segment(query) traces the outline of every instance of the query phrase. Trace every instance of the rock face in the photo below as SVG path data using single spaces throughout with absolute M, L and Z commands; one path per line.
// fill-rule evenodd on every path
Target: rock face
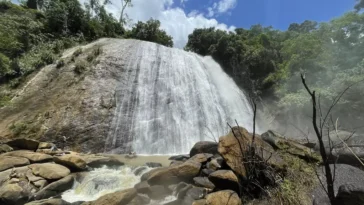
M 190 152 L 190 157 L 192 157 L 197 154 L 204 153 L 206 153 L 213 154 L 213 155 L 218 153 L 217 148 L 218 148 L 218 144 L 214 142 L 204 141 L 199 141 L 201 142 L 197 142 L 193 147 Z
M 225 191 L 220 191 L 207 195 L 206 200 L 206 204 L 204 205 L 226 205 L 224 204 L 233 205 L 241 205 L 242 203 L 239 197 L 234 191 L 228 190 L 223 190 Z
M 65 177 L 70 174 L 70 170 L 67 168 L 63 166 L 56 164 L 49 163 L 46 163 L 42 164 L 35 164 L 29 165 L 29 167 L 34 175 L 43 177 L 43 178 L 51 180 L 56 180 Z
M 115 192 L 115 193 L 108 194 L 101 197 L 95 201 L 91 202 L 86 202 L 81 205 L 85 205 L 125 205 L 132 201 L 135 197 L 136 197 L 137 193 L 135 189 L 127 189 L 127 190 Z
M 62 155 L 64 156 L 54 158 L 54 162 L 58 164 L 63 165 L 73 170 L 83 170 L 85 169 L 87 165 L 85 161 L 81 158 L 75 155 Z
M 246 177 L 246 170 L 242 162 L 243 158 L 241 151 L 246 152 L 248 144 L 252 142 L 252 137 L 250 133 L 244 128 L 240 127 L 235 127 L 232 132 L 225 136 L 219 138 L 218 151 L 223 157 L 230 168 L 241 175 Z M 260 138 L 260 136 L 256 136 L 255 141 L 257 149 L 257 156 L 263 156 L 263 160 L 268 161 L 273 166 L 279 168 L 283 168 L 285 165 L 283 160 L 277 155 L 275 153 L 274 149 L 267 143 Z M 238 142 L 233 133 L 233 131 L 240 141 Z
M 364 187 L 358 187 L 354 185 L 350 184 L 344 184 L 346 185 L 341 185 L 339 188 L 338 193 L 336 197 L 337 204 L 344 205 L 355 205 L 364 204 Z
M 20 157 L 4 156 L 0 156 L 0 172 L 14 167 L 18 167 L 22 166 L 27 165 L 30 163 L 28 159 Z

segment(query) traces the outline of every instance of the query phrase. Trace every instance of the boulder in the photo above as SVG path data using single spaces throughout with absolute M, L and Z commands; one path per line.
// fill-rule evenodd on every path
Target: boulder
M 62 155 L 64 156 L 56 157 L 54 158 L 54 162 L 61 165 L 65 166 L 72 170 L 82 170 L 86 169 L 86 162 L 81 158 L 76 155 Z
M 13 148 L 6 144 L 0 144 L 0 154 L 3 153 L 9 152 L 13 151 Z
M 190 181 L 199 174 L 201 167 L 201 163 L 191 160 L 189 160 L 183 163 L 183 164 L 166 168 L 162 168 L 159 170 L 150 175 L 148 179 L 148 183 L 151 185 L 165 184 L 166 185 L 175 183 L 181 181 Z
M 197 154 L 204 153 L 208 153 L 213 155 L 218 153 L 218 143 L 214 142 L 206 141 L 199 141 L 201 142 L 197 142 L 190 151 L 190 156 L 192 157 Z
M 95 168 L 99 168 L 105 166 L 112 167 L 116 166 L 116 167 L 125 165 L 124 164 L 124 163 L 117 159 L 112 157 L 98 156 L 93 155 L 89 156 L 84 156 L 83 158 L 86 162 L 89 167 Z
M 124 205 L 126 205 L 134 199 L 137 195 L 137 193 L 135 189 L 129 189 L 121 191 L 120 191 L 109 194 L 107 194 L 94 201 L 90 202 L 86 202 L 81 205 Z
M 53 160 L 53 157 L 49 155 L 41 153 L 38 153 L 26 150 L 19 150 L 10 152 L 6 153 L 1 155 L 4 156 L 8 156 L 21 157 L 29 159 L 30 162 L 33 163 L 37 163 L 51 161 Z
M 210 189 L 214 189 L 215 187 L 215 185 L 206 177 L 197 177 L 193 178 L 193 180 L 195 184 L 196 185 L 200 187 L 204 187 Z
M 206 200 L 204 199 L 199 199 L 201 200 L 197 200 L 192 203 L 192 205 L 206 205 Z
M 180 161 L 185 161 L 189 159 L 190 157 L 189 153 L 188 155 L 179 155 L 170 157 L 169 160 Z
M 162 164 L 161 163 L 151 162 L 147 162 L 145 165 L 148 167 L 153 168 L 162 167 Z
M 363 186 L 359 187 L 352 184 L 344 184 L 346 185 L 341 185 L 339 188 L 338 193 L 336 197 L 336 203 L 342 205 L 355 205 L 364 204 L 364 188 Z
M 238 194 L 233 191 L 229 190 L 222 190 L 224 191 L 220 191 L 212 193 L 207 195 L 206 200 L 206 204 L 204 205 L 242 205 L 242 203 L 238 195 Z
M 212 170 L 216 171 L 217 170 L 221 168 L 221 166 L 216 159 L 212 159 L 211 161 L 206 164 L 206 168 Z
M 29 169 L 28 166 L 23 166 L 25 167 L 19 167 L 11 169 L 5 170 L 7 171 L 0 172 L 0 187 L 7 183 L 7 182 L 9 179 L 10 178 L 26 178 L 26 174 Z
M 201 154 L 197 154 L 190 158 L 188 161 L 192 160 L 193 161 L 201 163 L 205 163 L 206 162 L 214 156 L 212 154 L 200 153 Z
M 16 183 L 12 184 L 9 184 L 5 185 L 0 188 L 0 204 L 5 205 L 19 205 L 24 204 L 27 200 L 28 196 L 24 193 L 23 188 Z
M 147 181 L 144 181 L 137 183 L 134 187 L 138 193 L 147 194 L 150 190 L 150 186 Z
M 184 163 L 183 161 L 172 161 L 169 166 L 175 166 L 180 165 Z
M 286 140 L 283 136 L 276 132 L 269 130 L 261 135 L 261 138 L 266 142 L 276 149 L 282 150 L 292 155 L 298 156 L 299 157 L 308 161 L 316 162 L 320 161 L 320 157 L 309 148 L 293 140 L 287 139 Z
M 204 176 L 208 176 L 216 170 L 206 169 L 207 168 L 203 169 L 202 168 L 202 172 Z
M 42 177 L 48 180 L 56 180 L 65 177 L 70 174 L 70 170 L 67 168 L 61 165 L 49 163 L 46 163 L 42 164 L 33 164 L 29 165 L 29 167 L 34 175 Z
M 144 166 L 140 166 L 142 167 L 138 167 L 133 170 L 134 175 L 138 176 L 142 174 L 142 173 L 148 169 L 148 167 Z
M 230 170 L 219 170 L 210 174 L 208 178 L 215 186 L 217 188 L 221 190 L 226 189 L 230 189 L 234 191 L 239 192 L 239 182 L 237 176 Z
M 251 144 L 252 140 L 252 136 L 245 128 L 239 127 L 234 127 L 228 135 L 220 137 L 218 146 L 218 150 L 221 156 L 225 159 L 228 166 L 237 173 L 242 176 L 246 177 L 246 170 L 243 163 L 243 156 L 242 152 L 247 152 L 247 147 Z M 276 154 L 275 150 L 267 143 L 261 139 L 259 135 L 255 136 L 256 155 L 262 158 L 261 160 L 267 161 L 269 164 L 278 169 L 285 169 L 286 165 L 280 156 Z M 238 140 L 234 137 L 237 136 Z
M 0 154 L 0 172 L 11 168 L 24 166 L 30 164 L 29 160 L 25 158 L 19 157 L 5 156 L 1 156 Z
M 63 178 L 48 185 L 34 195 L 34 199 L 38 200 L 48 198 L 52 196 L 55 196 L 67 190 L 72 188 L 74 180 L 73 176 L 67 176 Z
M 28 170 L 26 173 L 26 177 L 28 180 L 28 181 L 32 183 L 37 187 L 41 189 L 47 185 L 48 185 L 47 179 L 46 181 L 44 178 L 37 176 L 34 175 L 31 170 Z
M 181 205 L 190 205 L 196 200 L 202 199 L 204 196 L 205 191 L 203 188 L 199 187 L 194 187 L 192 186 L 188 188 L 182 191 L 182 189 L 178 195 L 178 199 L 182 200 L 181 201 Z
M 14 148 L 23 149 L 27 150 L 36 151 L 39 145 L 39 142 L 35 140 L 31 139 L 24 138 L 20 138 L 18 139 L 14 139 L 6 142 L 8 145 Z
M 43 200 L 39 200 L 27 203 L 24 205 L 71 205 L 71 204 L 61 199 L 45 199 Z
M 49 149 L 56 148 L 56 145 L 54 143 L 44 142 L 40 142 L 37 149 Z
M 147 194 L 148 194 L 149 198 L 153 199 L 154 200 L 159 200 L 163 199 L 167 196 L 171 194 L 171 191 L 167 188 L 164 186 L 159 185 L 156 185 L 149 187 L 149 190 Z
M 145 205 L 149 204 L 151 200 L 146 196 L 138 194 L 137 194 L 135 198 L 130 202 L 126 205 Z
M 145 173 L 141 176 L 141 181 L 149 180 L 148 179 L 149 177 L 155 173 L 156 173 L 163 170 L 168 169 L 164 167 L 158 167 L 160 168 L 156 168 L 149 171 Z

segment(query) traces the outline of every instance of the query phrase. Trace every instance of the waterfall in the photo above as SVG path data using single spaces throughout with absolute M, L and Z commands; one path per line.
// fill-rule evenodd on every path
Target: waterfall
M 105 152 L 122 153 L 134 151 L 138 154 L 165 154 L 188 153 L 196 141 L 217 139 L 228 132 L 227 122 L 234 124 L 235 119 L 248 130 L 252 132 L 252 113 L 247 98 L 234 82 L 211 57 L 202 57 L 193 53 L 174 48 L 168 48 L 154 43 L 131 40 L 122 40 L 113 44 L 107 49 L 106 54 L 110 59 L 114 59 L 113 66 L 119 66 L 123 73 L 115 93 L 116 107 L 114 116 L 105 146 Z

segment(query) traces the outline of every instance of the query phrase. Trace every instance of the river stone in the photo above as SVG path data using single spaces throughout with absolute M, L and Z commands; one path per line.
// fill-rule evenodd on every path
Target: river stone
M 208 153 L 214 155 L 218 153 L 218 144 L 216 142 L 204 141 L 199 141 L 201 142 L 197 142 L 193 147 L 190 152 L 190 157 L 192 157 L 197 154 L 204 153 Z
M 70 175 L 63 178 L 48 185 L 34 195 L 34 199 L 38 200 L 48 198 L 52 196 L 56 196 L 56 195 L 61 193 L 67 190 L 72 188 L 74 180 L 73 176 Z
M 104 166 L 112 167 L 117 166 L 123 166 L 124 164 L 124 162 L 122 162 L 115 158 L 111 157 L 99 156 L 92 155 L 88 156 L 83 156 L 84 161 L 86 161 L 86 162 L 89 167 L 96 168 L 100 168 Z
M 145 165 L 148 167 L 153 168 L 162 167 L 162 164 L 161 163 L 151 162 L 147 162 Z
M 193 178 L 199 174 L 201 167 L 201 163 L 195 161 L 189 160 L 182 164 L 177 166 L 168 167 L 168 168 L 161 169 L 150 175 L 148 179 L 148 183 L 151 185 L 165 184 L 166 185 L 172 184 L 181 181 L 192 181 Z
M 183 161 L 172 161 L 169 166 L 176 166 L 180 165 L 184 163 Z
M 65 166 L 71 169 L 72 170 L 82 170 L 86 169 L 86 162 L 81 158 L 76 155 L 62 155 L 64 156 L 56 157 L 54 158 L 54 162 L 61 165 Z
M 40 200 L 27 203 L 24 205 L 71 205 L 71 204 L 61 199 L 42 199 L 44 200 Z
M 206 199 L 199 199 L 201 200 L 197 200 L 192 203 L 192 205 L 206 205 Z
M 338 193 L 336 197 L 337 204 L 344 205 L 355 205 L 364 204 L 364 188 L 363 186 L 359 187 L 352 184 L 344 184 L 346 185 L 341 185 L 339 188 Z
M 20 157 L 4 156 L 0 156 L 0 172 L 15 167 L 19 167 L 24 166 L 30 164 L 29 160 L 25 158 Z
M 200 163 L 204 163 L 206 162 L 214 156 L 212 154 L 200 153 L 201 154 L 197 154 L 192 157 L 189 159 L 188 160 L 188 161 L 192 160 L 190 161 L 195 161 Z
M 209 174 L 211 175 L 207 178 L 219 189 L 230 189 L 234 191 L 239 192 L 239 182 L 237 176 L 230 170 L 219 170 Z
M 170 157 L 168 160 L 180 161 L 184 161 L 190 158 L 190 155 L 188 154 L 186 155 L 178 155 Z
M 206 187 L 204 188 L 214 189 L 215 187 L 215 185 L 206 177 L 197 177 L 193 178 L 193 180 L 195 184 L 196 185 L 200 187 Z
M 31 139 L 24 138 L 20 138 L 18 139 L 14 139 L 7 142 L 5 143 L 14 148 L 23 149 L 27 150 L 36 151 L 39 145 L 39 142 L 35 140 Z
M 129 201 L 128 205 L 148 205 L 150 203 L 151 199 L 146 196 L 139 194 L 137 194 L 135 198 L 130 202 Z
M 223 190 L 225 191 L 220 191 L 212 193 L 207 195 L 206 200 L 206 204 L 204 205 L 242 205 L 242 203 L 238 195 L 238 194 L 233 191 L 229 190 Z
M 3 153 L 9 152 L 13 151 L 13 148 L 6 144 L 1 144 L 0 147 L 0 154 Z
M 16 150 L 18 151 L 14 151 L 3 154 L 2 155 L 6 156 L 23 157 L 29 159 L 31 163 L 37 163 L 41 162 L 52 161 L 53 159 L 53 157 L 49 155 L 41 153 L 32 152 L 27 150 Z
M 217 170 L 221 168 L 221 166 L 218 162 L 217 159 L 212 159 L 211 161 L 206 164 L 206 168 L 212 170 L 216 171 Z
M 53 143 L 45 142 L 40 142 L 37 149 L 49 149 L 54 148 L 57 146 Z
M 112 193 L 111 194 L 107 194 L 94 201 L 90 202 L 86 202 L 81 205 L 126 205 L 134 199 L 137 195 L 137 194 L 136 190 L 132 188 L 133 189 L 129 189 Z
M 149 189 L 148 193 L 147 193 L 150 199 L 151 198 L 153 200 L 159 200 L 164 199 L 164 198 L 172 193 L 169 189 L 164 186 L 158 185 L 153 185 L 155 186 L 150 186 Z
M 168 169 L 165 167 L 158 167 L 160 168 L 156 168 L 149 171 L 145 173 L 141 176 L 141 181 L 149 180 L 148 179 L 149 177 L 155 173 L 160 171 L 163 170 Z
M 56 180 L 64 177 L 70 174 L 70 170 L 67 168 L 61 165 L 49 163 L 46 163 L 42 164 L 33 164 L 29 165 L 29 167 L 32 171 L 34 175 L 43 177 L 44 178 L 50 180 Z
M 4 185 L 8 181 L 9 177 L 16 178 L 26 178 L 26 173 L 29 169 L 28 166 L 23 166 L 25 167 L 19 167 L 0 172 L 0 187 Z
M 150 190 L 150 188 L 149 190 L 150 186 L 147 181 L 142 181 L 138 183 L 133 187 L 137 190 L 138 193 L 147 194 Z
M 142 167 L 138 167 L 133 170 L 134 175 L 138 176 L 142 174 L 144 171 L 148 169 L 148 167 L 144 166 L 140 166 Z
M 5 185 L 0 188 L 0 204 L 5 205 L 17 205 L 24 204 L 26 200 L 26 196 L 22 187 L 15 183 L 16 184 L 9 184 Z
M 234 127 L 230 133 L 225 136 L 220 137 L 218 146 L 218 150 L 221 156 L 225 159 L 228 166 L 235 172 L 244 177 L 246 177 L 246 170 L 243 163 L 243 155 L 240 151 L 247 152 L 247 148 L 251 143 L 252 139 L 252 135 L 244 128 L 240 127 Z M 256 151 L 256 155 L 264 158 L 262 160 L 266 161 L 274 167 L 279 169 L 283 169 L 287 166 L 283 160 L 279 156 L 270 145 L 261 139 L 259 135 L 256 135 L 255 139 Z M 233 133 L 234 132 L 237 137 L 239 142 L 238 142 Z M 239 141 L 242 146 L 240 149 Z

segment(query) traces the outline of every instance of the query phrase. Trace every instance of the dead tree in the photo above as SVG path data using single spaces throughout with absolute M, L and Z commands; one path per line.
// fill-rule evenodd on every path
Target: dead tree
M 318 106 L 319 106 L 316 99 L 316 92 L 310 90 L 306 83 L 305 77 L 302 73 L 301 75 L 301 79 L 304 86 L 306 90 L 309 94 L 311 98 L 313 111 L 312 109 L 312 122 L 316 136 L 318 140 L 320 148 L 320 154 L 322 158 L 324 167 L 325 169 L 325 173 L 327 185 L 327 187 L 326 191 L 328 196 L 331 203 L 332 204 L 334 204 L 335 198 L 334 185 L 334 181 L 333 176 L 331 171 L 329 159 L 326 152 L 322 134 L 322 125 L 320 124 L 321 131 L 320 129 L 319 131 L 319 126 L 317 123 L 317 114 Z

